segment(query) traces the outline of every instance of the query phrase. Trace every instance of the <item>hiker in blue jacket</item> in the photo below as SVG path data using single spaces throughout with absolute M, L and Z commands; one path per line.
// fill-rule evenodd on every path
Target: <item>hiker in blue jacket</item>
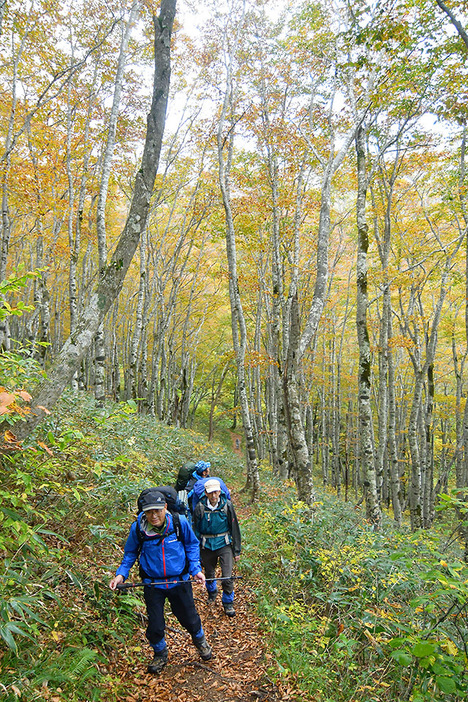
M 195 467 L 185 487 L 185 494 L 184 501 L 190 511 L 189 517 L 189 521 L 191 521 L 191 515 L 193 511 L 192 503 L 193 497 L 193 488 L 198 481 L 202 479 L 208 479 L 210 472 L 210 462 L 199 460 L 195 465 Z
M 144 585 L 144 596 L 148 617 L 146 636 L 154 652 L 154 657 L 148 668 L 148 672 L 157 674 L 161 672 L 168 659 L 168 651 L 165 638 L 164 602 L 168 599 L 173 613 L 181 624 L 192 636 L 192 640 L 204 661 L 210 660 L 212 656 L 211 648 L 206 641 L 200 617 L 195 607 L 190 576 L 204 584 L 206 579 L 200 566 L 199 543 L 186 518 L 169 513 L 164 495 L 156 490 L 145 490 L 140 497 L 139 504 L 141 510 L 136 521 L 132 524 L 124 549 L 124 556 L 115 576 L 110 583 L 111 589 L 115 590 L 117 586 L 126 580 L 135 561 L 139 558 L 140 576 Z
M 222 581 L 222 602 L 224 610 L 227 616 L 231 617 L 235 616 L 234 602 L 234 587 L 232 577 L 233 558 L 237 562 L 240 556 L 241 548 L 241 534 L 235 510 L 232 501 L 222 494 L 220 481 L 216 479 L 208 479 L 204 485 L 204 494 L 196 506 L 193 515 L 193 526 L 195 533 L 200 540 L 200 556 L 207 580 L 205 584 L 208 594 L 208 602 L 215 602 L 217 595 L 217 586 L 215 576 L 215 569 L 219 561 L 223 577 L 228 579 Z

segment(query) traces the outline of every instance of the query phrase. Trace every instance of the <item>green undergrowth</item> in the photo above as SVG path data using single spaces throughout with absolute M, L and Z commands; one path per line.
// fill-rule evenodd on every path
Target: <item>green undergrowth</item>
M 25 451 L 13 450 L 1 457 L 0 473 L 0 698 L 6 702 L 42 700 L 75 702 L 118 701 L 124 696 L 116 669 L 117 658 L 132 660 L 129 643 L 136 630 L 135 619 L 143 613 L 141 598 L 130 593 L 120 596 L 110 591 L 108 584 L 121 558 L 123 543 L 136 510 L 136 500 L 140 490 L 149 485 L 174 483 L 178 468 L 185 460 L 202 458 L 211 462 L 214 471 L 234 485 L 242 483 L 243 469 L 238 458 L 220 444 L 209 443 L 199 434 L 166 426 L 149 417 L 138 416 L 132 403 L 96 408 L 90 396 L 66 397 Z
M 177 468 L 186 460 L 203 458 L 236 490 L 243 486 L 243 466 L 229 448 L 205 440 L 201 435 L 160 424 L 150 417 L 138 416 L 132 403 L 97 408 L 88 396 L 66 397 L 25 452 L 13 451 L 3 456 L 0 472 L 0 695 L 5 702 L 42 700 L 76 702 L 116 702 L 128 695 L 119 678 L 120 665 L 131 665 L 136 653 L 135 631 L 141 630 L 142 600 L 138 595 L 112 593 L 107 585 L 121 557 L 123 542 L 136 510 L 136 499 L 141 489 L 151 484 L 174 483 Z M 397 532 L 389 521 L 378 534 L 371 529 L 359 511 L 324 492 L 312 512 L 294 501 L 294 487 L 277 484 L 267 469 L 262 469 L 260 501 L 243 522 L 243 555 L 240 563 L 247 587 L 254 586 L 272 663 L 271 672 L 295 698 L 322 702 L 394 702 L 398 700 L 460 702 L 467 696 L 467 569 L 452 538 L 444 540 L 444 528 L 412 534 L 404 529 Z
M 297 698 L 325 702 L 394 702 L 398 700 L 460 702 L 467 698 L 467 629 L 468 569 L 453 541 L 450 546 L 436 530 L 413 533 L 403 530 L 396 531 L 389 522 L 378 532 L 374 532 L 355 508 L 325 493 L 320 496 L 313 512 L 294 500 L 292 489 L 289 494 L 278 496 L 269 504 L 263 503 L 244 527 L 246 541 L 243 562 L 256 581 L 259 607 L 275 662 L 271 672 L 294 688 Z

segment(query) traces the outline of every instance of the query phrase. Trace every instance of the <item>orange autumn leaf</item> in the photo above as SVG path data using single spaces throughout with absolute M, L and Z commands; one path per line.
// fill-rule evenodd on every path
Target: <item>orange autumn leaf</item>
M 38 404 L 37 409 L 43 410 L 42 411 L 46 414 L 51 414 L 50 409 L 49 411 L 46 407 L 39 405 Z

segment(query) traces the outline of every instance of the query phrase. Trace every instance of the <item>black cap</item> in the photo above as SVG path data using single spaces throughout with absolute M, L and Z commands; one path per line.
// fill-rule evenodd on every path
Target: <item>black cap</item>
M 147 511 L 153 509 L 163 509 L 166 505 L 166 499 L 162 493 L 156 490 L 152 491 L 149 491 L 141 496 L 140 501 L 140 506 L 142 511 Z

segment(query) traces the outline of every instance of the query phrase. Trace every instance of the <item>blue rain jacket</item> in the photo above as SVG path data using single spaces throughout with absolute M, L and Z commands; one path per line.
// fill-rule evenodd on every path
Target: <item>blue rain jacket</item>
M 177 586 L 170 580 L 188 580 L 192 576 L 201 571 L 201 567 L 199 555 L 199 542 L 188 522 L 184 516 L 180 516 L 180 540 L 178 539 L 173 526 L 173 517 L 168 511 L 166 515 L 166 524 L 162 535 L 146 535 L 141 528 L 142 511 L 131 527 L 124 549 L 124 554 L 121 564 L 117 570 L 116 575 L 121 574 L 126 580 L 131 569 L 138 557 L 142 569 L 147 577 L 141 578 L 145 584 L 155 580 L 162 581 L 157 587 L 165 588 Z M 142 536 L 142 540 L 139 539 L 137 529 Z M 184 571 L 188 564 L 188 573 Z

